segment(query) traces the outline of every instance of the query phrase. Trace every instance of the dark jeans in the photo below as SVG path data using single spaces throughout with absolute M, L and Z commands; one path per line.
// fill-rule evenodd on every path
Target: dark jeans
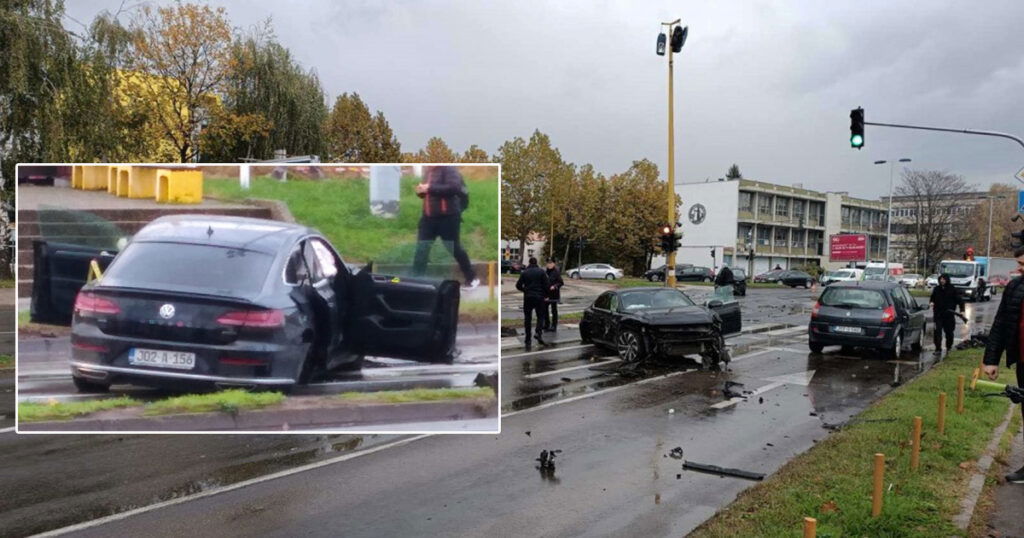
M 943 334 L 945 334 L 945 342 L 947 351 L 951 349 L 953 342 L 953 336 L 956 320 L 953 314 L 935 314 L 934 319 L 935 328 L 934 329 L 933 339 L 936 351 L 941 350 L 942 346 Z
M 524 296 L 524 304 L 525 344 L 531 344 L 531 337 L 534 333 L 532 330 L 532 322 L 533 314 L 536 313 L 537 319 L 536 337 L 540 340 L 542 336 L 541 332 L 547 323 L 547 310 L 544 298 Z
M 430 251 L 436 237 L 440 237 L 446 248 L 457 262 L 468 283 L 476 278 L 475 274 L 467 254 L 462 247 L 459 239 L 461 220 L 460 215 L 450 215 L 432 217 L 422 216 L 419 222 L 417 247 L 414 258 L 413 271 L 414 275 L 421 275 L 425 273 Z
M 558 315 L 558 299 L 548 299 L 550 307 L 550 310 L 547 325 L 548 328 L 553 328 L 557 325 Z

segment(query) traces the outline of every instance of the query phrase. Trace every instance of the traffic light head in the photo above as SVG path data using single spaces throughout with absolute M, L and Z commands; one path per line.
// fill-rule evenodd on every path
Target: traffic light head
M 864 144 L 864 109 L 859 107 L 857 109 L 853 109 L 850 114 L 851 122 L 850 130 L 851 129 L 850 141 L 851 147 L 861 149 Z
M 663 32 L 658 35 L 656 51 L 657 55 L 662 56 L 666 53 L 666 46 L 667 38 L 666 34 Z
M 672 52 L 676 53 L 680 52 L 684 44 L 688 34 L 688 27 L 684 27 L 676 26 L 673 31 L 671 43 Z
M 672 229 L 670 225 L 666 225 L 661 228 L 661 234 L 664 235 L 668 235 L 672 233 Z

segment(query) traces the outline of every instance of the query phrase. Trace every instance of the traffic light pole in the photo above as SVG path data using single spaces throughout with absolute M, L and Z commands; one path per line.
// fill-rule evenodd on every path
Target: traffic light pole
M 674 234 L 676 230 L 676 213 L 674 181 L 674 112 L 673 69 L 673 52 L 670 47 L 666 52 L 668 59 L 668 175 L 667 188 L 668 222 Z M 671 250 L 668 254 L 666 261 L 666 273 L 665 282 L 667 287 L 675 288 L 676 284 L 676 275 L 675 271 L 676 259 L 675 250 Z M 681 18 L 669 23 L 661 23 L 668 26 L 668 35 L 672 35 L 672 28 L 681 22 Z

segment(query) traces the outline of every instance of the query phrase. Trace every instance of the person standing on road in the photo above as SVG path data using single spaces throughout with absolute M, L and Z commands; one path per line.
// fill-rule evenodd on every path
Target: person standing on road
M 1024 277 L 1018 275 L 1009 282 L 1003 291 L 1001 300 L 990 329 L 983 359 L 983 371 L 990 380 L 997 380 L 999 373 L 998 368 L 1001 357 L 1005 351 L 1007 368 L 1016 368 L 1017 386 L 1024 386 L 1024 374 L 1021 367 L 1022 360 L 1021 353 L 1024 346 L 1022 341 L 1024 317 L 1022 310 L 1024 304 Z M 1016 471 L 1006 475 L 1006 481 L 1013 483 L 1024 483 L 1024 466 Z M 1024 274 L 1024 247 L 1014 251 L 1019 273 Z M 1024 406 L 1022 406 L 1022 415 L 1024 415 Z
M 943 334 L 945 335 L 946 351 L 950 351 L 953 343 L 956 310 L 959 309 L 961 315 L 965 310 L 964 302 L 955 287 L 951 283 L 948 273 L 943 273 L 938 279 L 938 284 L 932 291 L 930 299 L 930 305 L 933 309 L 935 354 L 941 354 Z
M 516 289 L 522 292 L 524 297 L 523 303 L 525 332 L 525 344 L 527 349 L 531 348 L 532 320 L 534 313 L 536 313 L 537 321 L 535 336 L 537 341 L 540 345 L 546 345 L 542 338 L 542 331 L 546 324 L 546 314 L 547 310 L 545 301 L 550 285 L 545 271 L 539 267 L 536 258 L 530 257 L 528 266 L 522 271 L 516 284 Z
M 717 287 L 730 286 L 735 284 L 735 278 L 733 273 L 729 267 L 723 264 L 723 265 L 716 276 L 715 281 L 715 286 Z
M 558 305 L 560 301 L 560 289 L 564 284 L 560 271 L 553 259 L 548 258 L 546 265 L 546 274 L 548 281 L 547 305 L 550 305 L 550 312 L 547 313 L 548 317 L 547 321 L 546 330 L 553 333 L 557 330 L 558 310 Z
M 457 262 L 465 278 L 465 287 L 472 289 L 479 285 L 479 280 L 476 276 L 467 254 L 460 243 L 461 214 L 469 205 L 468 191 L 461 175 L 454 166 L 431 166 L 424 169 L 423 181 L 415 187 L 416 194 L 423 199 L 422 213 L 418 229 L 418 242 L 413 265 L 413 275 L 421 275 L 425 273 L 430 251 L 436 237 L 440 237 L 446 248 Z

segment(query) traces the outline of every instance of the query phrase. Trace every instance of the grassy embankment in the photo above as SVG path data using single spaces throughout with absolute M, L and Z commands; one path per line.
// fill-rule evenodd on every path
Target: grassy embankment
M 994 429 L 1005 417 L 1009 403 L 1005 398 L 983 397 L 980 393 L 967 391 L 964 415 L 954 413 L 957 375 L 969 377 L 980 358 L 980 350 L 955 351 L 934 368 L 875 403 L 848 426 L 789 462 L 773 476 L 741 494 L 738 499 L 695 531 L 696 537 L 769 536 L 798 536 L 805 515 L 818 519 L 818 536 L 946 536 L 961 535 L 950 520 L 958 511 L 974 464 L 990 441 Z M 871 518 L 872 463 L 875 452 L 886 454 L 884 506 L 881 518 Z M 915 472 L 910 469 L 910 434 L 914 415 L 924 419 L 920 468 Z M 937 397 L 941 390 L 949 394 L 945 434 L 939 435 L 936 429 Z

